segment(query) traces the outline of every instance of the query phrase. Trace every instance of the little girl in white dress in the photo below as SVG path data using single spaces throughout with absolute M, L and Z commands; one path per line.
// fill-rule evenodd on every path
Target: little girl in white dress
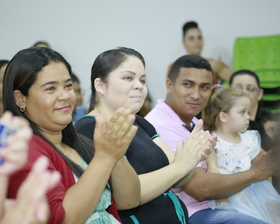
M 218 138 L 215 150 L 208 158 L 206 162 L 208 168 L 207 172 L 227 174 L 231 174 L 247 170 L 251 167 L 251 162 L 259 153 L 261 149 L 260 142 L 260 137 L 258 132 L 253 130 L 247 130 L 250 117 L 248 113 L 250 106 L 250 101 L 245 92 L 239 89 L 231 87 L 223 87 L 218 89 L 213 89 L 213 91 L 208 104 L 203 112 L 203 117 L 205 128 L 218 136 Z M 240 192 L 226 199 L 212 200 L 208 203 L 211 209 L 220 209 L 231 210 L 257 218 L 271 224 L 280 223 L 280 196 L 269 181 L 265 180 L 253 183 Z

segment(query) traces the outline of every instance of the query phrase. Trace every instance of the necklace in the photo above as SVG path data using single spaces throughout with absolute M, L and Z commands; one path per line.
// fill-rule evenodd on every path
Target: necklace
M 66 153 L 65 150 L 66 152 L 64 144 L 62 142 L 61 144 L 57 145 L 59 144 L 55 144 L 58 149 L 66 156 L 68 155 Z
M 65 151 L 65 146 L 62 142 L 61 145 L 63 149 L 62 151 L 65 156 L 67 156 L 66 151 L 65 153 L 66 149 Z
M 67 155 L 63 150 L 62 152 L 66 157 Z

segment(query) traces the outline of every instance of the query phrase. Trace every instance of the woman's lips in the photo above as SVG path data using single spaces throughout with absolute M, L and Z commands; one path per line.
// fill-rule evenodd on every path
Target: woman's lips
M 64 107 L 58 108 L 55 110 L 64 111 L 69 111 L 71 107 L 70 106 L 66 106 Z

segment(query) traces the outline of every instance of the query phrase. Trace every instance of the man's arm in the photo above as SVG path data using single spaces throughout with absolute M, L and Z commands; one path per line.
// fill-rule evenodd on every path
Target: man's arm
M 193 172 L 192 176 L 189 180 L 185 185 L 180 188 L 197 200 L 200 201 L 225 198 L 237 193 L 249 185 L 254 182 L 254 172 L 248 171 L 228 175 L 224 174 L 210 173 L 206 173 L 201 167 L 197 167 Z
M 201 167 L 197 167 L 194 171 L 190 179 L 185 185 L 181 187 L 184 191 L 197 200 L 201 201 L 213 199 L 217 199 L 226 198 L 235 194 L 242 190 L 254 182 L 266 179 L 274 173 L 277 168 L 277 159 L 276 159 L 273 151 L 268 152 L 265 156 L 262 151 L 254 160 L 250 169 L 246 171 L 233 174 L 222 174 L 208 173 L 204 171 Z

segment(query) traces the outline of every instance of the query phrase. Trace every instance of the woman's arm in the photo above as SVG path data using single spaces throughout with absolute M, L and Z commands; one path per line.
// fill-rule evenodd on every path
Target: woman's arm
M 182 142 L 178 144 L 177 150 L 175 155 L 172 151 L 162 139 L 158 137 L 153 140 L 165 153 L 170 161 L 169 165 L 150 173 L 139 175 L 141 186 L 141 204 L 145 203 L 152 200 L 157 197 L 176 183 L 179 183 L 180 179 L 186 181 L 190 175 L 189 173 L 195 168 L 199 161 L 204 160 L 211 151 L 209 148 L 209 141 L 211 137 L 209 133 L 207 132 L 200 131 L 203 122 L 199 121 L 195 128 L 193 132 L 185 143 Z
M 67 190 L 62 203 L 66 213 L 64 223 L 84 223 L 86 220 L 95 209 L 100 199 L 100 197 L 114 168 L 116 164 L 124 155 L 128 147 L 136 132 L 137 128 L 131 125 L 134 120 L 134 116 L 130 115 L 128 111 L 121 108 L 116 111 L 108 122 L 106 123 L 103 117 L 99 115 L 96 119 L 96 123 L 94 135 L 94 143 L 95 153 L 94 157 L 77 183 Z M 113 192 L 121 190 L 113 187 Z
M 220 57 L 216 60 L 217 59 L 210 59 L 208 60 L 211 66 L 214 73 L 218 74 L 219 78 L 221 78 L 223 80 L 228 82 L 230 78 L 231 74 L 232 76 L 232 71 L 224 64 Z
M 133 208 L 139 205 L 141 193 L 140 182 L 136 172 L 135 171 L 127 160 L 123 155 L 118 161 L 114 167 L 111 175 L 112 183 L 113 194 L 116 205 L 118 209 L 128 209 Z M 123 123 L 127 125 L 127 127 L 133 127 L 135 132 L 131 136 L 131 140 L 132 140 L 136 132 L 136 126 L 132 126 L 136 117 L 131 115 L 126 117 L 121 117 L 118 122 Z M 130 143 L 132 141 L 128 141 L 127 149 Z M 126 110 L 127 113 L 130 114 L 130 110 Z M 120 131 L 122 130 L 120 127 Z
M 96 152 L 94 157 L 83 174 L 80 178 L 77 183 L 67 190 L 62 202 L 65 213 L 64 223 L 71 224 L 69 223 L 77 224 L 81 224 L 85 222 L 95 209 L 105 188 L 113 168 L 116 162 L 112 157 L 111 159 L 106 155 L 101 155 Z
M 140 182 L 136 172 L 135 171 L 125 157 L 122 157 L 116 164 L 113 170 L 111 177 L 112 177 L 112 181 L 113 195 L 116 203 L 117 209 L 122 210 L 126 209 L 130 209 L 138 206 L 140 202 L 141 192 L 140 186 Z

